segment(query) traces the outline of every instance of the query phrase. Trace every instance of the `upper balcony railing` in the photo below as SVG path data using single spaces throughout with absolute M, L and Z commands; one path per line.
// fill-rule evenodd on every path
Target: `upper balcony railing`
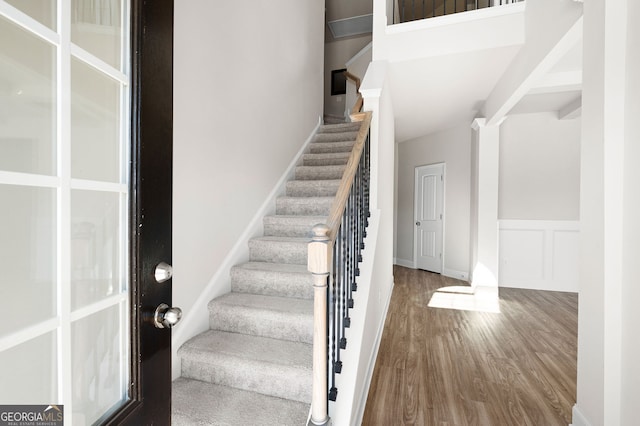
M 447 15 L 490 7 L 516 3 L 525 0 L 396 0 L 394 4 L 394 23 L 401 23 L 418 20 Z

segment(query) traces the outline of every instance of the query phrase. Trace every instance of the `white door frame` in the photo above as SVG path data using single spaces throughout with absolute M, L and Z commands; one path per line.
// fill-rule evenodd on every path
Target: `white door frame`
M 442 166 L 442 222 L 441 245 L 442 255 L 440 259 L 440 273 L 444 273 L 445 249 L 445 238 L 446 198 L 446 163 L 443 162 L 415 166 L 414 177 L 414 213 L 413 218 L 414 222 L 412 225 L 414 230 L 413 259 L 413 268 L 418 270 L 418 249 L 419 239 L 418 228 L 415 223 L 418 213 L 419 186 L 418 181 L 419 171 L 422 169 L 435 166 Z

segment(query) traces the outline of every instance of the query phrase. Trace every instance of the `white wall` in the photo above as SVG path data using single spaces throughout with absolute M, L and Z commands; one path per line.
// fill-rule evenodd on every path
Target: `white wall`
M 310 0 L 287 0 L 278 3 L 278 7 L 266 0 L 253 1 L 250 10 L 245 5 L 234 2 L 213 2 L 205 0 L 178 0 L 175 4 L 174 101 L 173 278 L 173 303 L 183 309 L 185 325 L 199 295 L 208 284 L 233 246 L 317 123 L 322 113 L 323 88 L 324 3 Z M 229 290 L 229 277 L 223 275 L 216 291 L 219 295 Z M 179 333 L 194 334 L 200 330 L 186 330 Z
M 545 113 L 510 115 L 500 127 L 499 219 L 548 220 L 579 220 L 580 170 L 580 119 L 568 120 L 558 120 L 555 112 Z
M 425 136 L 398 144 L 397 187 L 397 246 L 394 253 L 397 264 L 406 264 L 413 263 L 414 237 L 414 198 L 415 190 L 414 174 L 417 166 L 439 163 L 446 163 L 445 175 L 444 260 L 444 271 L 460 279 L 459 273 L 468 276 L 469 257 L 470 195 L 471 130 L 470 126 L 460 126 L 435 134 Z
M 324 113 L 332 115 L 343 116 L 345 111 L 345 95 L 339 95 L 331 96 L 331 71 L 333 70 L 346 68 L 346 63 L 364 47 L 371 42 L 371 35 L 367 35 L 358 37 L 348 38 L 331 42 L 325 44 L 325 66 L 324 89 Z
M 627 48 L 627 58 L 626 103 L 624 161 L 624 227 L 623 254 L 621 318 L 622 326 L 621 334 L 622 350 L 620 369 L 623 373 L 621 387 L 621 425 L 637 423 L 640 401 L 640 363 L 640 341 L 637 337 L 640 320 L 640 310 L 637 305 L 640 300 L 640 288 L 637 277 L 637 263 L 640 256 L 640 197 L 638 189 L 640 178 L 640 168 L 637 164 L 640 160 L 640 91 L 640 51 L 637 47 L 640 43 L 640 27 L 636 24 L 640 18 L 640 3 L 636 1 L 628 1 L 627 17 L 628 21 Z

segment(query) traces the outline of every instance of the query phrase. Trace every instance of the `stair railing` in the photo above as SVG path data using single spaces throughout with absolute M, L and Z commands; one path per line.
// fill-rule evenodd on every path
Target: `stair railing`
M 360 86 L 361 82 L 360 78 L 353 74 L 348 71 L 344 71 L 343 73 L 346 79 L 351 81 L 354 83 L 357 96 L 356 101 L 350 112 L 349 116 L 352 122 L 361 121 L 365 118 L 364 117 L 361 112 L 363 104 L 363 98 L 360 92 Z
M 401 23 L 462 12 L 484 8 L 516 3 L 525 0 L 397 0 L 394 5 L 394 23 Z
M 347 346 L 346 330 L 350 325 L 349 311 L 354 305 L 353 293 L 357 290 L 356 278 L 359 274 L 358 265 L 361 261 L 369 214 L 370 145 L 369 140 L 369 130 L 372 116 L 371 112 L 365 112 L 360 115 L 361 125 L 326 224 L 319 224 L 313 227 L 313 237 L 308 247 L 308 268 L 314 277 L 314 326 L 313 349 L 313 383 L 311 417 L 308 425 L 325 425 L 329 423 L 328 408 L 328 401 L 337 399 L 336 375 L 342 371 L 341 353 Z

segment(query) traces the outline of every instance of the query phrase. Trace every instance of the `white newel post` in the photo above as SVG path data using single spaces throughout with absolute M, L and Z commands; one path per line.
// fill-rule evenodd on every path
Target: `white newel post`
M 328 413 L 328 379 L 327 370 L 328 366 L 327 355 L 327 298 L 330 257 L 331 252 L 328 238 L 329 227 L 323 223 L 313 226 L 313 237 L 308 246 L 308 269 L 314 276 L 314 318 L 313 341 L 313 382 L 311 416 L 308 426 L 321 426 L 330 424 Z

